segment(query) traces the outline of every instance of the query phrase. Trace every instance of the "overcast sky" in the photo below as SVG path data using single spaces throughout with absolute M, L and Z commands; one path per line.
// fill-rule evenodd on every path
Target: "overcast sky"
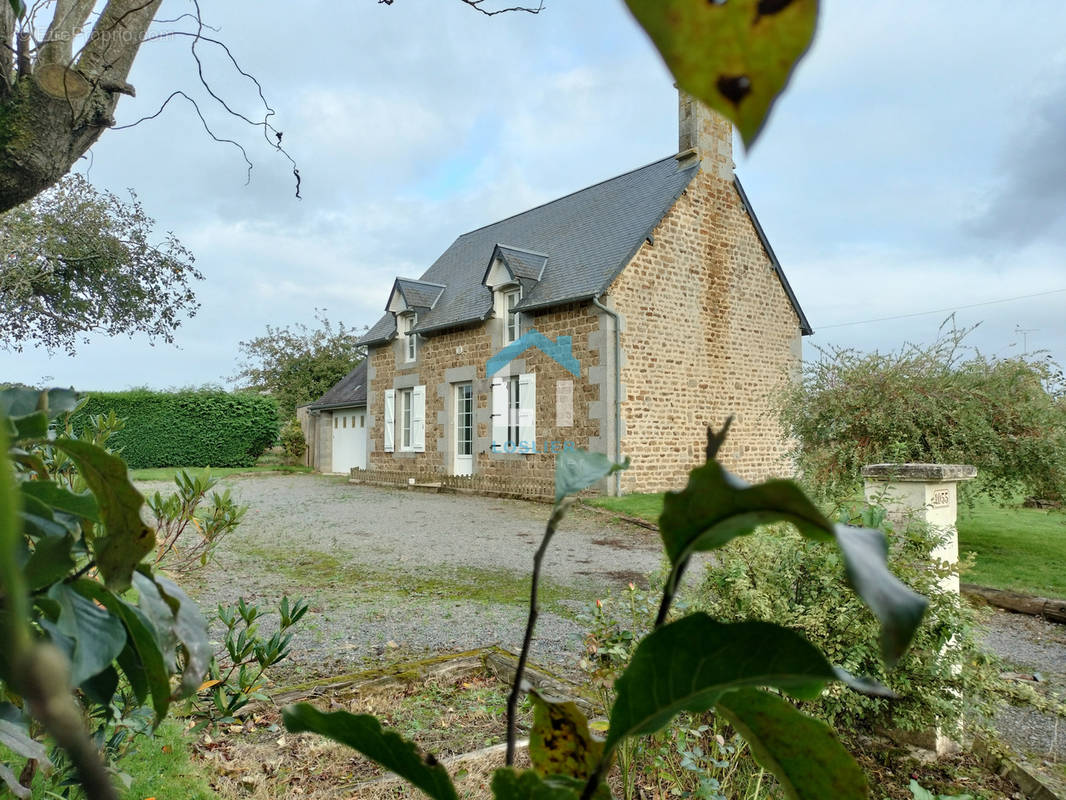
M 553 0 L 541 15 L 510 14 L 487 18 L 453 0 L 324 1 L 231 0 L 204 4 L 205 15 L 247 70 L 259 77 L 302 176 L 302 200 L 295 200 L 290 166 L 208 99 L 202 108 L 219 135 L 241 140 L 255 164 L 249 185 L 240 153 L 205 136 L 191 107 L 176 103 L 158 119 L 126 131 L 106 132 L 81 169 L 97 187 L 118 192 L 134 187 L 161 230 L 172 230 L 194 253 L 206 280 L 196 286 L 203 308 L 180 328 L 175 346 L 135 338 L 93 338 L 73 357 L 36 350 L 0 353 L 0 379 L 102 389 L 220 384 L 235 371 L 238 342 L 277 326 L 313 321 L 316 308 L 352 327 L 372 324 L 381 314 L 394 276 L 417 277 L 460 233 L 671 154 L 677 149 L 676 93 L 655 51 L 618 0 Z M 949 4 L 823 0 L 817 37 L 751 153 L 735 147 L 738 173 L 816 334 L 807 338 L 806 355 L 827 344 L 894 350 L 906 341 L 931 341 L 949 309 L 958 309 L 958 325 L 982 324 L 969 340 L 989 354 L 1011 355 L 1027 344 L 1066 362 L 1066 23 L 1062 0 Z M 150 114 L 176 88 L 203 99 L 186 38 L 146 44 L 131 76 L 139 94 L 119 104 L 120 125 Z M 253 115 L 258 94 L 216 54 L 204 59 L 209 80 L 231 105 Z M 160 19 L 188 11 L 185 0 L 167 0 Z

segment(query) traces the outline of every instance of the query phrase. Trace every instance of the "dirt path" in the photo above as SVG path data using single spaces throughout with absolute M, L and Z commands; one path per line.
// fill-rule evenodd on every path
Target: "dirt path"
M 549 510 L 548 505 L 496 499 L 355 486 L 331 476 L 266 474 L 230 477 L 221 481 L 249 511 L 240 527 L 220 546 L 215 559 L 198 579 L 187 582 L 194 597 L 207 609 L 242 597 L 265 606 L 274 604 L 283 593 L 308 596 L 313 609 L 294 641 L 291 667 L 320 674 L 338 674 L 371 666 L 386 654 L 406 657 L 428 651 L 458 651 L 493 644 L 516 650 L 520 643 L 528 597 L 528 576 Z M 577 508 L 565 520 L 546 557 L 535 661 L 569 671 L 581 654 L 584 628 L 575 618 L 612 587 L 616 590 L 658 568 L 661 550 L 656 534 Z M 166 489 L 164 484 L 143 484 L 144 490 Z

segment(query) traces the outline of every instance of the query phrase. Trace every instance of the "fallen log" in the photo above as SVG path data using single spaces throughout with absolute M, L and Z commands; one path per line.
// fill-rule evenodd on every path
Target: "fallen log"
M 1047 620 L 1066 625 L 1066 600 L 1044 598 L 1003 590 L 999 590 L 966 583 L 962 583 L 961 590 L 965 596 L 979 599 L 991 605 L 1007 610 L 1041 617 Z

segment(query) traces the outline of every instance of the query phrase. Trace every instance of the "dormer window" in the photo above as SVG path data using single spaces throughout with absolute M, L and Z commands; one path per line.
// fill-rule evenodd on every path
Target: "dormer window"
M 509 344 L 517 341 L 521 334 L 520 312 L 514 310 L 521 298 L 521 289 L 505 291 L 504 297 L 504 301 L 506 312 L 506 325 L 505 344 Z
M 417 315 L 413 314 L 405 314 L 400 317 L 402 324 L 402 330 L 405 337 L 404 346 L 405 362 L 414 362 L 417 357 L 417 334 L 413 332 L 417 319 Z

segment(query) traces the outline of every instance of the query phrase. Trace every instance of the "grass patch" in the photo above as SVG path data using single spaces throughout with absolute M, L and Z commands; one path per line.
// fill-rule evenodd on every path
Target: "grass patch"
M 1066 571 L 1062 568 L 1066 561 L 1066 512 L 1000 506 L 981 498 L 972 511 L 960 507 L 957 525 L 960 538 L 960 551 L 976 553 L 975 568 L 964 576 L 964 580 L 986 586 L 1057 598 L 1066 598 Z
M 192 474 L 200 473 L 209 469 L 211 475 L 215 477 L 224 477 L 232 475 L 270 473 L 274 472 L 286 474 L 301 473 L 309 473 L 313 471 L 311 467 L 277 464 L 268 464 L 249 467 L 223 468 L 182 467 L 136 469 L 128 471 L 133 481 L 159 481 L 172 482 L 176 474 L 183 469 Z
M 208 780 L 212 772 L 210 766 L 192 758 L 190 740 L 184 736 L 180 720 L 168 719 L 161 724 L 154 737 L 141 739 L 117 765 L 119 770 L 131 776 L 133 781 L 125 796 L 131 798 L 168 797 L 180 797 L 186 800 L 218 800 Z
M 296 550 L 258 545 L 245 549 L 244 553 L 301 587 L 322 591 L 334 586 L 350 595 L 352 587 L 358 587 L 358 595 L 363 598 L 401 595 L 480 603 L 526 606 L 529 600 L 530 574 L 525 572 L 464 566 L 417 566 L 404 571 L 381 569 L 351 563 L 332 555 L 312 550 Z M 568 618 L 575 618 L 574 602 L 590 605 L 598 596 L 595 591 L 552 581 L 542 577 L 539 587 L 539 600 L 543 609 Z
M 964 576 L 966 581 L 995 588 L 1066 599 L 1066 571 L 1061 568 L 1066 562 L 1066 512 L 1000 506 L 985 498 L 979 498 L 972 510 L 960 506 L 957 525 L 959 532 L 961 553 L 972 552 L 976 555 L 975 568 Z M 617 497 L 592 498 L 585 501 L 591 505 L 655 522 L 662 510 L 664 493 L 634 494 Z
M 649 494 L 631 494 L 620 497 L 604 497 L 588 498 L 583 501 L 589 505 L 609 510 L 614 512 L 644 519 L 653 523 L 657 521 L 663 507 L 664 493 L 653 493 Z
M 115 765 L 116 770 L 130 777 L 132 784 L 121 794 L 125 798 L 181 798 L 185 800 L 217 800 L 217 796 L 210 783 L 213 773 L 211 767 L 192 755 L 191 740 L 184 735 L 181 721 L 172 717 L 164 720 L 153 737 L 139 736 L 134 739 L 129 751 Z M 46 775 L 39 771 L 31 784 L 33 800 L 60 797 L 64 789 L 57 785 L 58 774 Z M 0 746 L 0 761 L 13 766 L 17 775 L 26 759 L 14 757 L 11 752 Z

